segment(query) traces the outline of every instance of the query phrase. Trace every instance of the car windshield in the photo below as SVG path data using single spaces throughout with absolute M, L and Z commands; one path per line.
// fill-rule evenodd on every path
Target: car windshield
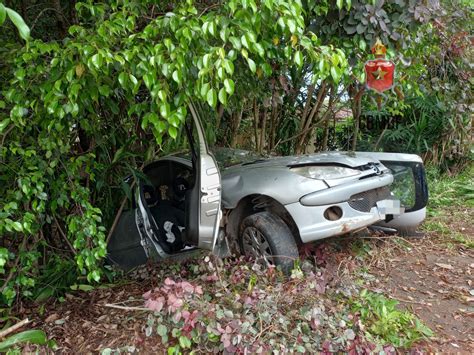
M 259 153 L 245 150 L 228 148 L 214 147 L 211 149 L 221 169 L 237 165 L 250 164 L 266 160 L 268 157 Z

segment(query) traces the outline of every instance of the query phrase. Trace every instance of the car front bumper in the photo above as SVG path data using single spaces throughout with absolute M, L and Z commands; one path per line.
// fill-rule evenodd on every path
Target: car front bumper
M 403 209 L 399 207 L 399 200 L 386 199 L 378 202 L 376 206 L 372 207 L 369 212 L 363 212 L 353 209 L 347 201 L 323 206 L 305 206 L 298 202 L 286 205 L 285 207 L 295 222 L 299 230 L 300 237 L 303 243 L 309 242 L 329 237 L 340 235 L 359 230 L 385 219 L 387 215 L 397 215 L 403 213 Z M 342 212 L 342 216 L 336 220 L 328 220 L 325 216 L 325 212 L 328 208 L 338 206 Z

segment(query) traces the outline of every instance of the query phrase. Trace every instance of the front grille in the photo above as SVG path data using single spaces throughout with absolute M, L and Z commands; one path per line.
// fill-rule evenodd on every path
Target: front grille
M 371 208 L 373 208 L 379 200 L 380 201 L 389 198 L 391 194 L 388 186 L 379 188 L 360 193 L 351 196 L 349 200 L 349 205 L 354 209 L 363 212 L 370 212 Z

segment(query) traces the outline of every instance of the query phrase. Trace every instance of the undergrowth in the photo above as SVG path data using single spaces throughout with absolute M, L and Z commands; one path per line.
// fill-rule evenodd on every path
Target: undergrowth
M 449 176 L 445 174 L 440 174 L 436 168 L 430 167 L 427 171 L 427 176 L 430 194 L 428 207 L 429 211 L 438 213 L 442 211 L 443 207 L 458 206 L 474 207 L 474 164 L 470 164 L 461 174 L 454 176 Z
M 365 353 L 378 352 L 393 353 L 396 348 L 407 348 L 417 341 L 432 336 L 431 331 L 409 312 L 395 310 L 396 302 L 379 295 L 368 293 L 352 283 L 344 283 L 329 272 L 326 263 L 317 267 L 313 255 L 328 257 L 332 251 L 326 248 L 316 248 L 311 252 L 306 250 L 306 259 L 296 263 L 290 278 L 286 278 L 277 268 L 264 269 L 242 258 L 222 260 L 205 257 L 180 265 L 180 277 L 170 277 L 170 270 L 176 270 L 176 266 L 170 265 L 160 271 L 161 276 L 159 286 L 145 293 L 142 305 L 150 310 L 144 331 L 146 337 L 156 337 L 168 354 L 179 354 L 191 351 L 209 353 L 219 352 L 232 353 L 268 353 L 276 351 L 284 353 L 299 353 L 334 352 Z M 103 350 L 103 354 L 116 354 L 121 350 L 108 348 Z
M 368 339 L 376 343 L 390 344 L 396 347 L 409 348 L 413 343 L 433 336 L 433 332 L 416 317 L 412 313 L 397 309 L 398 301 L 386 298 L 384 295 L 371 292 L 365 289 L 360 292 L 359 297 L 351 301 L 351 309 L 360 315 L 360 319 Z

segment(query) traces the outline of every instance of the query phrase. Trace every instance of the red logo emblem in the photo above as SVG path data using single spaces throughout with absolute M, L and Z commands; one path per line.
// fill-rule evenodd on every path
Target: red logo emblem
M 393 62 L 383 59 L 368 60 L 365 65 L 366 81 L 366 86 L 370 89 L 374 90 L 381 93 L 392 88 L 394 84 L 395 65 Z

